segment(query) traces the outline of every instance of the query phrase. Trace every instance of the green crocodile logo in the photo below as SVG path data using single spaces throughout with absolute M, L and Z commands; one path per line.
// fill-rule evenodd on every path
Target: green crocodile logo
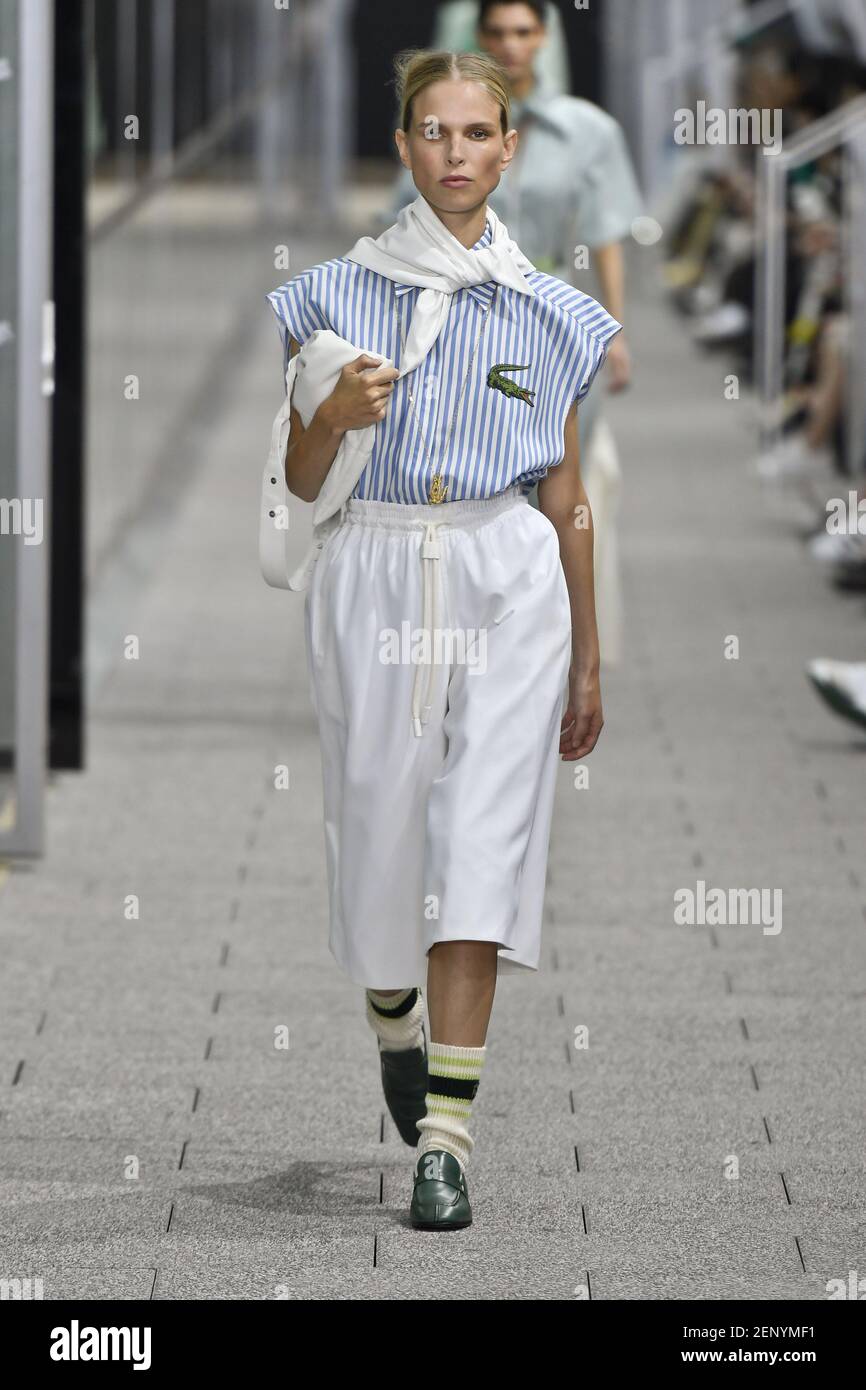
M 534 407 L 533 398 L 536 392 L 520 386 L 514 381 L 501 375 L 502 372 L 527 370 L 531 364 L 496 363 L 492 366 L 487 377 L 487 385 L 503 392 L 506 396 L 519 399 Z

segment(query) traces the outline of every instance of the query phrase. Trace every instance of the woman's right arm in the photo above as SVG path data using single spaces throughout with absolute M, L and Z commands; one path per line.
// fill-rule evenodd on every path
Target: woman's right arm
M 286 482 L 290 493 L 309 503 L 316 500 L 347 429 L 363 428 L 384 418 L 398 372 L 393 368 L 368 369 L 377 367 L 376 360 L 363 354 L 343 368 L 333 393 L 320 404 L 306 430 L 295 407 L 290 408 L 290 433 L 284 464 Z M 290 337 L 290 352 L 292 356 L 300 349 L 296 340 Z

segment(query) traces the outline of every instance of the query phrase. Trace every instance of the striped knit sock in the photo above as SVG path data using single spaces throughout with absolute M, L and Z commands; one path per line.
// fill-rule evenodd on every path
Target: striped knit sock
M 426 1098 L 427 1114 L 418 1124 L 419 1133 L 418 1156 L 433 1148 L 444 1149 L 452 1153 L 464 1169 L 475 1144 L 467 1128 L 486 1053 L 486 1047 L 462 1047 L 431 1041 L 428 1050 L 428 1089 Z
M 380 1050 L 389 1051 L 403 1051 L 423 1046 L 422 1026 L 424 1014 L 421 992 L 417 987 L 411 987 L 390 995 L 381 994 L 369 989 L 365 990 L 367 1021 L 378 1037 Z

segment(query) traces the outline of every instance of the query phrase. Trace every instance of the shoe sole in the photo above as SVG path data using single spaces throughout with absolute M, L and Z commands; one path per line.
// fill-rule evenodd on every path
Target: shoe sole
M 410 1217 L 411 1224 L 415 1229 L 435 1231 L 441 1231 L 463 1229 L 469 1227 L 472 1223 L 471 1219 L 467 1221 L 439 1223 L 423 1222 Z

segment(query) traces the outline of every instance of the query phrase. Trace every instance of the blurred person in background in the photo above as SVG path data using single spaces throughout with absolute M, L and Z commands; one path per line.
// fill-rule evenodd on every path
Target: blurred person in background
M 519 136 L 515 156 L 489 201 L 535 267 L 577 286 L 581 248 L 587 248 L 592 290 L 614 319 L 624 323 L 625 269 L 622 243 L 644 208 L 620 123 L 595 103 L 554 89 L 545 78 L 553 62 L 544 56 L 562 46 L 561 36 L 548 28 L 547 18 L 556 8 L 537 0 L 475 0 L 474 50 L 491 53 L 508 72 L 513 122 Z M 621 598 L 616 543 L 616 515 L 622 483 L 614 437 L 601 415 L 601 395 L 597 391 L 580 410 L 579 435 L 585 488 L 592 508 L 595 539 L 594 569 L 601 663 L 617 664 L 622 652 Z M 631 380 L 631 359 L 624 332 L 611 344 L 604 373 L 609 392 L 623 391 Z M 391 219 L 414 193 L 411 177 L 405 172 L 397 181 L 386 216 Z M 460 5 L 464 26 L 470 5 Z M 529 501 L 538 506 L 535 489 Z
M 291 426 L 283 469 L 290 492 L 312 502 L 318 498 L 348 434 L 359 452 L 366 436 L 372 451 L 345 480 L 346 501 L 314 564 L 306 612 L 307 651 L 322 752 L 332 953 L 351 979 L 365 987 L 368 1023 L 377 1035 L 385 1100 L 403 1139 L 418 1149 L 410 1214 L 412 1225 L 435 1230 L 467 1226 L 472 1220 L 465 1171 L 474 1142 L 467 1128 L 480 1077 L 498 972 L 538 970 L 547 861 L 558 762 L 587 756 L 603 727 L 592 562 L 592 520 L 579 468 L 578 411 L 621 325 L 592 297 L 533 267 L 487 201 L 516 153 L 506 71 L 489 55 L 419 51 L 398 60 L 400 124 L 394 138 L 417 195 L 380 237 L 362 237 L 347 255 L 309 268 L 268 295 L 292 357 L 287 381 Z M 483 661 L 382 658 L 381 633 L 402 632 L 419 615 L 439 645 L 439 602 L 447 606 L 447 629 L 483 645 Z M 333 385 L 305 426 L 291 399 L 299 366 Z M 430 1030 L 427 1050 L 420 983 L 426 971 Z M 528 490 L 538 483 L 538 506 L 528 506 Z
M 548 93 L 565 94 L 572 90 L 567 50 L 560 11 L 556 5 L 548 1 L 542 6 L 546 40 L 535 55 L 534 72 L 539 83 Z M 437 9 L 431 49 L 469 52 L 478 50 L 479 0 L 444 0 Z

